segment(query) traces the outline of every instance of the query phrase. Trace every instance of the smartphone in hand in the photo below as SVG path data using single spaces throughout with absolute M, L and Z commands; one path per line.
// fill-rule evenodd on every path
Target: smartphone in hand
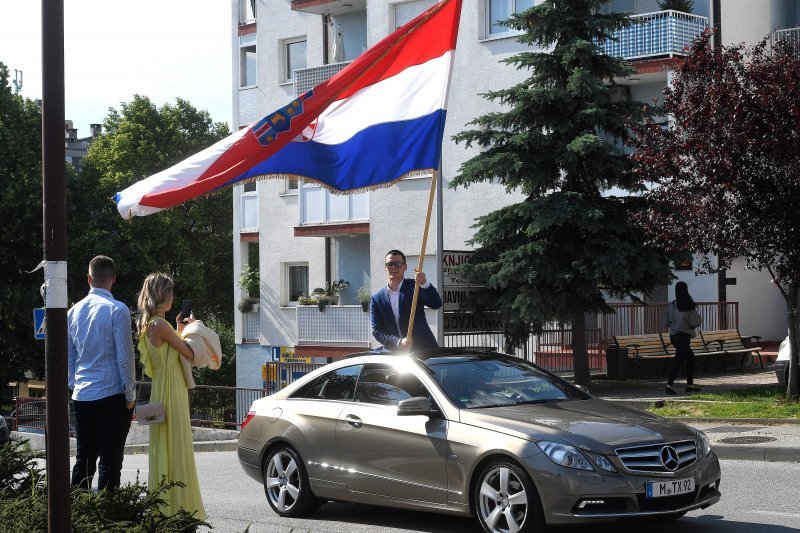
M 191 317 L 192 312 L 192 301 L 187 299 L 183 299 L 181 304 L 181 308 L 180 315 L 182 322 Z

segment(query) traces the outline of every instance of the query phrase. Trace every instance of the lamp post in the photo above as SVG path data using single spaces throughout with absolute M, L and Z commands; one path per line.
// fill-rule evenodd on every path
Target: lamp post
M 66 203 L 64 125 L 65 113 L 64 80 L 64 11 L 63 0 L 42 0 L 42 150 L 43 245 L 45 268 L 47 335 L 45 341 L 45 361 L 47 393 L 46 403 L 47 423 L 46 460 L 49 532 L 70 532 L 69 447 L 68 427 L 67 354 L 66 227 Z

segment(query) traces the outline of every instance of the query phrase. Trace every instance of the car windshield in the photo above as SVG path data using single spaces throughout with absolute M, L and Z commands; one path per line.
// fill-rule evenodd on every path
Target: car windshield
M 524 361 L 508 357 L 447 356 L 431 358 L 424 362 L 429 369 L 433 378 L 452 402 L 460 408 L 468 409 L 540 403 L 588 398 L 588 396 L 576 388 L 540 370 Z

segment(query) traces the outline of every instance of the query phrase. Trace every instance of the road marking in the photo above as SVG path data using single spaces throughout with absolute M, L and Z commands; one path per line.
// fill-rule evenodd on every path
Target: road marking
M 777 512 L 775 511 L 766 511 L 752 510 L 748 512 L 755 514 L 775 516 L 788 517 L 795 517 L 800 518 L 800 513 Z

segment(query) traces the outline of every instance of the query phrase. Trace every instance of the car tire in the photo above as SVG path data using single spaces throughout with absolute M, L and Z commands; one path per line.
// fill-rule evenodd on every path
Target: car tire
M 512 461 L 503 459 L 496 459 L 487 464 L 477 476 L 474 491 L 474 513 L 486 533 L 506 533 L 510 531 L 518 531 L 522 533 L 532 533 L 544 530 L 543 512 L 540 497 L 528 473 L 521 467 Z
M 276 513 L 283 517 L 300 517 L 310 515 L 318 509 L 320 503 L 311 490 L 308 476 L 302 460 L 297 452 L 289 446 L 281 445 L 271 450 L 266 459 L 263 471 L 265 493 L 269 504 Z

